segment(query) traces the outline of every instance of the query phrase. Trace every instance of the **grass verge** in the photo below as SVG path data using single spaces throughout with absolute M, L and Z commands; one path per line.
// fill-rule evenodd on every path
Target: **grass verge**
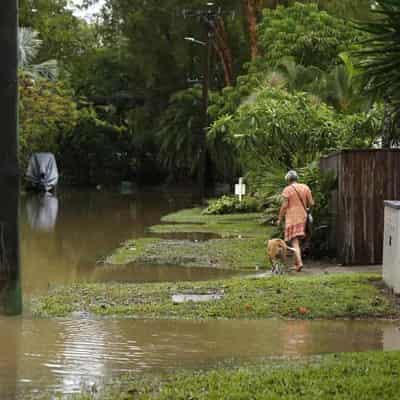
M 154 226 L 149 229 L 154 234 L 171 236 L 167 239 L 161 237 L 136 239 L 127 242 L 107 259 L 105 263 L 116 264 L 126 264 L 130 263 L 160 265 L 174 265 L 192 267 L 210 267 L 230 269 L 247 269 L 266 268 L 268 264 L 266 257 L 266 241 L 270 229 L 259 224 L 260 214 L 236 214 L 216 216 L 204 215 L 199 207 L 171 214 L 163 218 L 164 224 Z M 204 241 L 198 240 L 176 239 L 174 235 L 194 234 L 196 233 L 220 235 L 221 239 L 212 239 Z
M 174 240 L 168 240 L 157 238 L 144 238 L 128 241 L 112 255 L 106 259 L 106 263 L 113 264 L 126 264 L 130 263 L 158 265 L 173 265 L 191 267 L 211 267 L 229 269 L 247 269 L 266 268 L 267 266 L 265 237 L 260 236 L 255 238 L 213 239 L 206 241 Z
M 202 214 L 202 208 L 193 208 L 170 214 L 162 218 L 162 224 L 156 225 L 149 228 L 149 231 L 153 233 L 174 233 L 197 232 L 208 232 L 218 234 L 222 237 L 246 237 L 265 236 L 267 229 L 259 223 L 261 214 L 257 213 L 241 214 L 213 215 L 208 215 Z
M 33 303 L 33 314 L 39 317 L 64 317 L 74 312 L 88 313 L 100 316 L 121 316 L 134 318 L 195 319 L 232 318 L 262 319 L 267 318 L 323 319 L 346 318 L 380 318 L 398 315 L 398 310 L 394 301 L 385 295 L 384 290 L 379 288 L 381 277 L 374 274 L 350 274 L 343 275 L 326 275 L 310 277 L 238 278 L 233 278 L 220 281 L 150 284 L 139 285 L 135 284 L 97 284 L 77 285 L 55 289 L 46 296 L 36 299 Z M 173 294 L 215 294 L 223 294 L 222 299 L 205 302 L 190 302 L 175 304 L 172 300 Z
M 118 388 L 112 388 L 99 398 L 103 400 L 126 400 L 130 399 L 145 400 L 185 400 L 189 399 L 204 400 L 218 399 L 289 400 L 299 399 L 308 400 L 320 399 L 373 400 L 377 399 L 388 400 L 397 398 L 400 391 L 400 352 L 386 353 L 368 353 L 331 355 L 311 359 L 307 362 L 303 361 L 297 362 L 266 362 L 260 365 L 246 366 L 234 368 L 218 368 L 208 371 L 184 372 L 176 374 L 167 374 L 157 377 L 145 378 L 137 377 L 120 384 Z M 91 396 L 79 396 L 74 400 L 90 400 Z

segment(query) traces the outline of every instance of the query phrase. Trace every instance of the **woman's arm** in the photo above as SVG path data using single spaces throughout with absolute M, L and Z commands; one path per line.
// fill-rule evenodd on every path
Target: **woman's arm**
M 286 213 L 288 206 L 288 199 L 285 197 L 283 197 L 282 203 L 279 214 L 278 220 L 277 222 L 279 226 L 282 220 L 286 214 Z

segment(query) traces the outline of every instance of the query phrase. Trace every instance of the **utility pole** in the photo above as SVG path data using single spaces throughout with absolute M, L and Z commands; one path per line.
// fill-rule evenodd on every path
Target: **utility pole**
M 184 10 L 183 13 L 184 17 L 195 17 L 202 23 L 205 29 L 205 41 L 196 40 L 196 39 L 188 37 L 185 39 L 193 43 L 202 45 L 206 48 L 206 52 L 204 60 L 202 83 L 202 107 L 203 121 L 202 128 L 198 131 L 196 143 L 198 148 L 198 162 L 196 182 L 199 193 L 201 197 L 204 197 L 206 183 L 205 181 L 207 157 L 206 141 L 208 125 L 209 125 L 208 112 L 209 99 L 210 81 L 211 59 L 214 38 L 215 26 L 217 19 L 221 17 L 225 14 L 220 7 L 216 7 L 213 2 L 207 2 L 204 9 L 188 10 Z
M 19 214 L 19 175 L 18 152 L 18 28 L 18 0 L 2 0 L 0 16 L 0 52 L 2 59 L 0 66 L 0 202 L 0 297 L 1 303 L 0 312 L 8 314 L 17 314 L 21 312 L 20 271 L 19 236 L 18 220 Z
M 203 110 L 203 125 L 202 129 L 199 133 L 198 143 L 199 153 L 199 164 L 197 172 L 197 183 L 201 197 L 204 197 L 206 183 L 205 181 L 207 161 L 207 131 L 209 123 L 208 112 L 209 100 L 210 80 L 211 58 L 213 43 L 213 35 L 214 37 L 213 26 L 210 20 L 207 20 L 205 24 L 206 26 L 206 33 L 207 37 L 206 42 L 206 53 L 203 70 L 202 92 Z

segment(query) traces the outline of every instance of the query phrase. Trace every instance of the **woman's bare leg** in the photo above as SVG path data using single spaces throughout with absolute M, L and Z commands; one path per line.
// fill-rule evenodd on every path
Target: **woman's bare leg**
M 294 238 L 293 240 L 292 238 L 292 245 L 295 250 L 296 250 L 295 255 L 295 266 L 297 270 L 301 270 L 301 269 L 303 266 L 302 257 L 301 252 L 300 241 L 298 238 Z

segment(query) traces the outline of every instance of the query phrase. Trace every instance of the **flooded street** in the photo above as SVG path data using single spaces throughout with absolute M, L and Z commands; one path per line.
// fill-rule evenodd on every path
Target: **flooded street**
M 28 394 L 34 397 L 44 392 L 69 394 L 78 392 L 84 387 L 101 384 L 128 372 L 155 371 L 179 367 L 195 368 L 213 366 L 216 362 L 234 359 L 250 361 L 265 357 L 297 356 L 335 352 L 400 349 L 399 323 L 364 321 L 207 321 L 203 322 L 189 321 L 91 320 L 87 319 L 65 320 L 33 320 L 25 308 L 23 316 L 11 317 L 0 317 L 0 400 L 25 399 Z M 9 290 L 12 295 L 1 297 L 3 313 L 10 314 L 22 295 L 25 305 L 33 295 L 46 293 L 52 286 L 82 282 L 151 282 L 213 279 L 232 275 L 229 271 L 161 266 L 107 266 L 100 262 L 124 240 L 145 235 L 148 226 L 159 222 L 163 215 L 194 204 L 191 196 L 156 193 L 127 194 L 91 191 L 61 191 L 56 198 L 23 197 L 21 207 L 21 250 L 22 262 L 21 281 Z

